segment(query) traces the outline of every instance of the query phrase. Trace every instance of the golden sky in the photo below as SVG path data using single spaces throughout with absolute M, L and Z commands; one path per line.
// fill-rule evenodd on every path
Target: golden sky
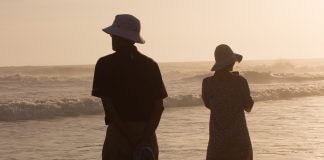
M 142 24 L 142 35 L 147 43 L 142 45 L 137 45 L 142 52 L 159 62 L 182 61 L 200 61 L 213 60 L 213 52 L 216 46 L 221 43 L 229 44 L 235 52 L 243 54 L 245 59 L 284 59 L 307 58 L 324 58 L 324 0 L 196 0 L 164 0 L 160 1 L 154 0 L 0 0 L 0 66 L 33 65 L 55 65 L 94 64 L 99 57 L 112 53 L 110 37 L 100 30 L 111 24 L 116 14 L 127 13 L 132 14 L 140 19 Z

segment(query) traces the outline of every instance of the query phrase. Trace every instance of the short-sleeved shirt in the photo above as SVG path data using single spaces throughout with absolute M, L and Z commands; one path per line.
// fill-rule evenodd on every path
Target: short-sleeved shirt
M 100 58 L 96 64 L 94 77 L 92 95 L 101 98 L 108 97 L 112 100 L 113 106 L 122 120 L 129 121 L 147 121 L 150 117 L 154 104 L 155 100 L 167 98 L 167 94 L 161 75 L 158 65 L 154 60 L 138 52 L 135 46 L 124 51 L 117 52 Z M 111 121 L 107 115 L 110 114 L 106 112 L 106 123 L 111 123 Z

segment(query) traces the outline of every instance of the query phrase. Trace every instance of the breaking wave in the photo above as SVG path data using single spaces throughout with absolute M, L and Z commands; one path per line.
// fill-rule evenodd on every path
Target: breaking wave
M 303 85 L 298 86 L 300 87 L 295 86 L 280 88 L 271 88 L 263 89 L 251 90 L 251 94 L 255 102 L 259 101 L 278 100 L 284 100 L 294 98 L 312 96 L 323 96 L 324 94 L 324 86 L 322 85 L 314 85 L 305 84 Z M 184 95 L 180 96 L 170 97 L 165 100 L 165 106 L 168 107 L 180 107 L 193 106 L 202 105 L 203 103 L 200 95 Z
M 65 117 L 83 115 L 96 114 L 104 112 L 101 106 L 101 102 L 97 99 L 89 98 L 84 98 L 82 99 L 71 99 L 49 100 L 37 100 L 33 102 L 25 101 L 9 102 L 5 104 L 0 104 L 0 121 L 9 121 L 22 120 L 41 119 L 45 119 L 59 117 Z
M 11 121 L 22 120 L 41 119 L 45 119 L 59 117 L 66 117 L 84 115 L 89 115 L 103 113 L 102 105 L 99 99 L 95 98 L 89 98 L 71 99 L 63 98 L 65 99 L 51 100 L 36 100 L 32 102 L 28 101 L 24 101 L 8 102 L 0 104 L 0 121 Z M 253 97 L 255 101 L 280 100 L 294 98 L 298 97 L 313 96 L 320 96 L 324 95 L 324 86 L 319 87 L 318 85 L 304 85 L 301 87 L 292 87 L 272 89 L 254 90 L 251 91 Z M 200 95 L 182 95 L 178 96 L 169 97 L 164 101 L 165 107 L 185 107 L 202 105 L 203 103 Z
M 26 85 L 24 84 L 33 85 L 46 84 L 50 85 L 61 84 L 78 85 L 83 84 L 87 85 L 92 83 L 92 75 L 74 76 L 59 76 L 33 75 L 14 74 L 10 75 L 6 75 L 0 76 L 0 83 L 8 83 L 20 85 Z M 262 84 L 273 83 L 301 82 L 310 81 L 319 81 L 324 80 L 324 74 L 306 73 L 302 74 L 290 73 L 276 73 L 266 72 L 246 71 L 242 71 L 240 74 L 244 76 L 250 83 Z M 202 81 L 202 79 L 212 75 L 209 73 L 204 73 L 193 75 L 183 75 L 179 72 L 177 77 L 180 78 L 175 80 L 182 83 L 191 82 L 195 82 Z M 169 73 L 164 76 L 169 77 Z
M 319 81 L 324 80 L 324 75 L 318 74 L 307 74 L 283 73 L 260 72 L 252 71 L 242 71 L 240 74 L 246 78 L 250 83 L 261 83 L 265 84 L 266 83 L 278 83 L 295 82 L 314 81 Z M 186 81 L 200 81 L 204 78 L 212 75 L 210 74 L 199 74 L 189 77 L 184 78 L 181 80 Z

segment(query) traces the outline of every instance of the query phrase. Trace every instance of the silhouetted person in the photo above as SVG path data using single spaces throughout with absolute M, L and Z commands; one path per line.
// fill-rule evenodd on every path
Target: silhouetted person
M 247 81 L 244 77 L 240 76 L 238 72 L 231 72 L 236 61 L 240 62 L 242 60 L 242 56 L 234 53 L 229 46 L 222 44 L 217 47 L 215 51 L 215 58 L 216 62 L 212 69 L 215 73 L 214 75 L 204 79 L 202 85 L 202 96 L 205 106 L 211 111 L 210 116 L 209 142 L 207 152 L 207 160 L 252 160 L 253 158 L 252 147 L 246 122 L 244 110 L 250 112 L 254 103 L 250 95 L 249 87 Z
M 105 121 L 108 126 L 102 153 L 102 160 L 131 160 L 144 156 L 148 159 L 158 159 L 158 146 L 155 131 L 159 123 L 162 113 L 164 109 L 163 104 L 163 99 L 167 97 L 167 93 L 164 86 L 158 64 L 150 58 L 140 53 L 134 45 L 134 43 L 144 43 L 144 41 L 140 36 L 140 22 L 135 16 L 125 14 L 121 15 L 117 15 L 112 25 L 102 30 L 112 36 L 112 47 L 115 53 L 103 57 L 99 59 L 96 65 L 95 70 L 92 95 L 101 98 L 105 112 Z

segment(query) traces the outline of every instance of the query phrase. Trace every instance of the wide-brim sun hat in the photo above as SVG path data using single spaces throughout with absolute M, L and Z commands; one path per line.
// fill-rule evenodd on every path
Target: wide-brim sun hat
M 217 71 L 224 68 L 225 67 L 232 64 L 236 62 L 241 62 L 243 58 L 243 56 L 239 54 L 233 52 L 231 48 L 227 45 L 226 44 L 222 44 L 218 46 L 217 46 L 214 53 L 216 63 L 213 66 L 211 70 L 212 71 Z
M 119 14 L 121 15 L 116 15 L 114 21 L 112 25 L 103 29 L 102 29 L 105 33 L 121 37 L 137 43 L 145 44 L 145 40 L 141 37 L 140 33 L 141 29 L 141 25 L 139 20 L 134 16 L 129 14 Z

